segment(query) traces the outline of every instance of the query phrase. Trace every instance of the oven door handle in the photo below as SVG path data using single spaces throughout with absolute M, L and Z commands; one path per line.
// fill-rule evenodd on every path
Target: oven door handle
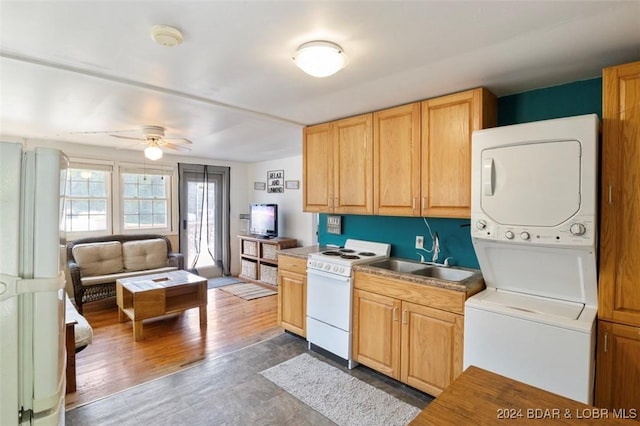
M 350 282 L 351 278 L 352 277 L 347 277 L 335 274 L 325 272 L 320 270 L 308 268 L 307 270 L 307 274 L 310 275 L 314 275 L 335 280 L 347 282 Z

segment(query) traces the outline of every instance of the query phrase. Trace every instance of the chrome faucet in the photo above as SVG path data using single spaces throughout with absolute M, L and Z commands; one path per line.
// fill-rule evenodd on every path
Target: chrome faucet
M 433 235 L 432 256 L 432 262 L 436 264 L 438 263 L 438 259 L 440 251 L 440 246 L 438 233 L 434 231 Z

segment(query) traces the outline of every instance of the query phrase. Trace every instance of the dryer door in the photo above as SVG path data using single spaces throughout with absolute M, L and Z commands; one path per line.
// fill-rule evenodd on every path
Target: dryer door
M 578 140 L 558 140 L 552 141 L 531 142 L 485 149 L 481 152 L 481 210 L 494 221 L 503 225 L 553 227 L 564 223 L 579 211 L 581 200 L 581 157 L 581 146 Z

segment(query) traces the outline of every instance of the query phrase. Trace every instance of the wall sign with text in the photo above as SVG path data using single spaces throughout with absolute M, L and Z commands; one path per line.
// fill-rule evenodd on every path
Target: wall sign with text
M 272 171 L 267 171 L 267 193 L 284 193 L 284 170 L 276 170 Z

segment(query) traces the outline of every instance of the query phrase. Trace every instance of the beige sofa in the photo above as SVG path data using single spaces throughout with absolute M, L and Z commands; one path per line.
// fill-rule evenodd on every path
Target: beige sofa
M 83 314 L 83 304 L 89 302 L 115 296 L 115 283 L 117 279 L 176 270 L 184 268 L 184 260 L 181 254 L 172 252 L 171 243 L 165 236 L 152 234 L 144 235 L 116 235 L 88 238 L 76 240 L 67 244 L 67 259 L 69 270 L 69 275 L 73 285 L 74 297 L 79 314 Z

